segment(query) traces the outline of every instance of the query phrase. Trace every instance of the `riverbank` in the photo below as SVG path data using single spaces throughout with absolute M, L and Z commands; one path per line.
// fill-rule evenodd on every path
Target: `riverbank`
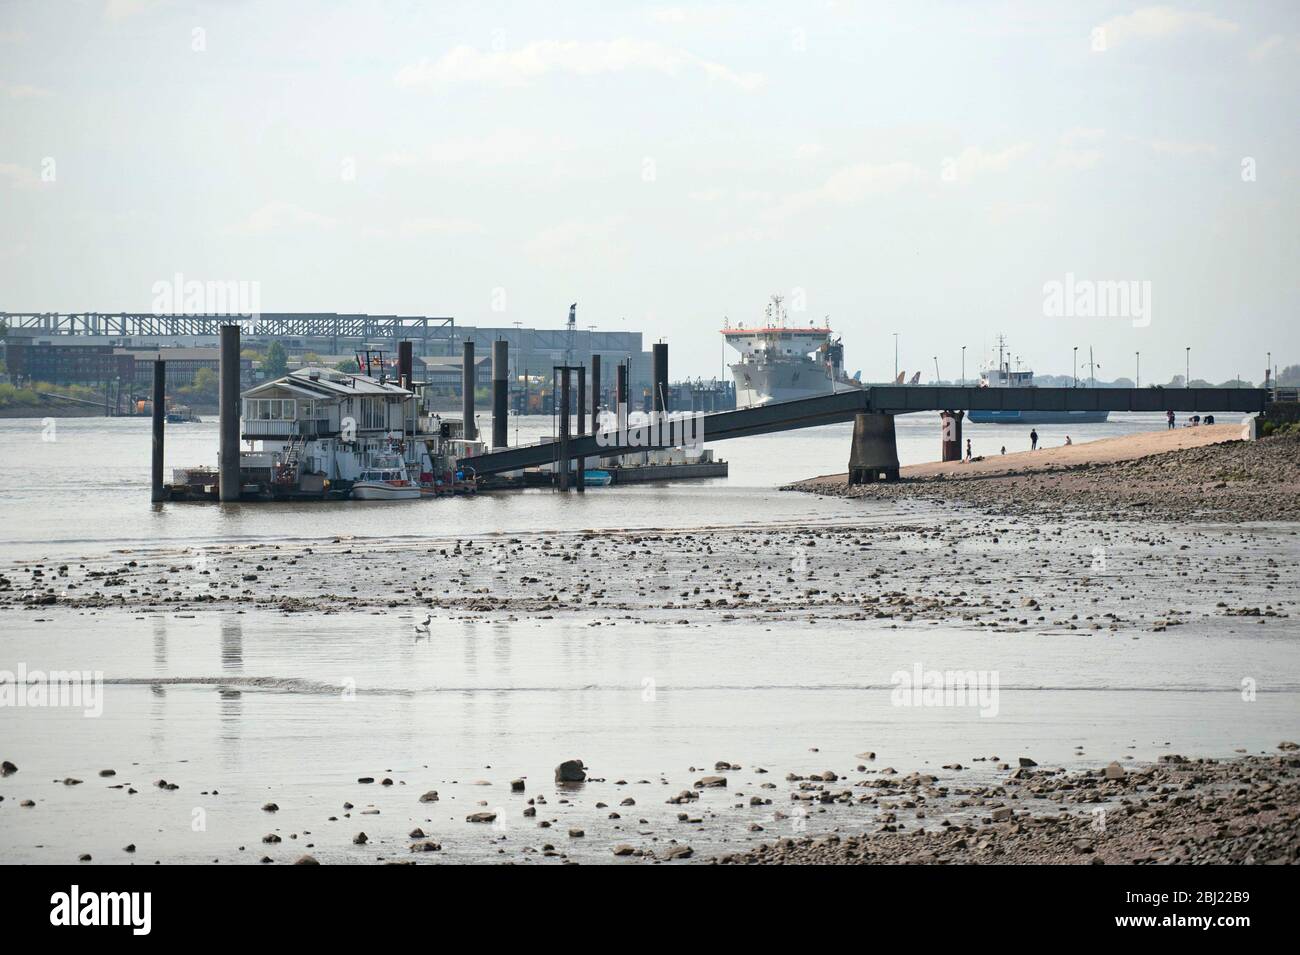
M 828 475 L 788 485 L 782 489 L 856 499 L 919 499 L 964 504 L 992 514 L 1050 514 L 1105 519 L 1111 518 L 1248 522 L 1300 520 L 1300 434 L 1292 433 L 1254 441 L 1242 441 L 1239 425 L 1214 425 L 1124 436 L 1061 447 L 980 458 L 972 462 L 930 463 L 901 468 L 901 482 L 848 486 L 846 474 Z
M 1283 742 L 1281 755 L 1219 760 L 1168 755 L 1155 764 L 1126 768 L 1116 761 L 1090 771 L 1069 774 L 1035 767 L 1018 767 L 997 784 L 966 789 L 947 787 L 932 775 L 854 784 L 877 792 L 874 798 L 889 805 L 927 805 L 937 794 L 956 799 L 972 811 L 964 821 L 908 826 L 890 815 L 873 833 L 786 838 L 716 860 L 723 864 L 1292 864 L 1300 862 L 1300 765 L 1295 742 Z

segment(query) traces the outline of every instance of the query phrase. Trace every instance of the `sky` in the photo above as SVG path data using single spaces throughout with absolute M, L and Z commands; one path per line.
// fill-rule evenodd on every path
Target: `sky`
M 1071 374 L 1075 348 L 1094 354 L 1097 378 L 1134 377 L 1139 352 L 1143 383 L 1167 381 L 1190 363 L 1192 378 L 1262 380 L 1268 351 L 1277 366 L 1300 362 L 1300 4 L 1293 2 L 1157 4 L 1094 2 L 526 3 L 428 3 L 373 0 L 0 0 L 0 311 L 152 311 L 160 281 L 256 282 L 261 310 L 453 315 L 464 324 L 559 327 L 576 300 L 579 324 L 669 341 L 672 377 L 720 374 L 723 322 L 758 324 L 772 294 L 785 296 L 791 325 L 828 322 L 844 339 L 847 367 L 871 381 L 893 377 L 895 334 L 901 368 L 947 379 L 975 372 L 1003 334 L 1013 354 L 1042 374 Z

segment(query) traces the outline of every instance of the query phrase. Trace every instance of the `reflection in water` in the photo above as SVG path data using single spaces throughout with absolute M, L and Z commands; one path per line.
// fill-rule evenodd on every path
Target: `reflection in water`
M 163 615 L 156 615 L 153 619 L 153 657 L 156 673 L 165 674 L 168 670 L 167 647 L 167 618 Z
M 242 623 L 237 615 L 222 616 L 220 628 L 221 632 L 221 662 L 223 670 L 241 671 L 243 662 L 243 640 Z
M 219 747 L 218 758 L 226 769 L 239 769 L 242 761 L 241 751 L 243 706 L 241 691 L 228 687 L 221 687 L 218 691 Z M 244 641 L 242 617 L 231 614 L 220 617 L 220 651 L 221 667 L 223 671 L 237 673 L 243 671 Z

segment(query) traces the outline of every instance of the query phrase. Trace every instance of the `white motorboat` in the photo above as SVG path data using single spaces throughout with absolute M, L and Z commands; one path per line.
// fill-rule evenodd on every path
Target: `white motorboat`
M 364 469 L 351 487 L 351 498 L 358 500 L 392 501 L 399 500 L 413 500 L 421 498 L 421 487 L 409 479 L 406 468 L 399 458 L 394 456 L 389 460 Z

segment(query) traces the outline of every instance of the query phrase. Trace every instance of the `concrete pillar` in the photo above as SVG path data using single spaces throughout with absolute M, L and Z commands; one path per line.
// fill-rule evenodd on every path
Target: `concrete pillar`
M 240 422 L 240 331 L 239 325 L 223 325 L 220 329 L 219 374 L 219 499 L 223 502 L 239 501 L 241 488 L 239 432 Z
M 151 502 L 160 502 L 166 499 L 163 474 L 165 414 L 165 360 L 155 360 L 153 367 L 152 446 L 151 475 Z
M 508 445 L 508 391 L 509 387 L 508 372 L 509 349 L 508 342 L 504 340 L 495 340 L 492 345 L 492 381 L 493 385 L 492 400 L 492 448 L 503 448 Z
M 652 400 L 651 407 L 654 412 L 663 412 L 671 410 L 668 398 L 668 344 L 660 342 L 652 344 Z
M 601 405 L 601 359 L 599 355 L 593 354 L 591 360 L 591 405 L 592 427 L 593 434 L 599 430 L 599 413 Z
M 400 341 L 398 345 L 398 382 L 401 387 L 412 390 L 413 374 L 413 347 L 411 341 Z
M 616 413 L 618 420 L 618 427 L 621 432 L 626 426 L 628 411 L 628 367 L 626 362 L 622 362 L 617 366 L 616 387 Z
M 464 436 L 466 440 L 474 440 L 478 436 L 474 420 L 475 360 L 475 346 L 473 340 L 466 340 L 463 344 L 462 397 L 462 412 L 464 423 Z
M 577 381 L 577 427 L 576 434 L 581 435 L 586 433 L 586 368 L 579 366 L 574 371 Z
M 945 462 L 954 461 L 961 461 L 963 457 L 962 444 L 962 424 L 965 412 L 961 410 L 956 411 L 946 410 L 941 412 L 941 460 Z
M 848 484 L 872 483 L 880 480 L 895 481 L 899 480 L 899 462 L 897 454 L 895 426 L 893 414 L 865 412 L 855 415 L 853 441 L 849 465 Z
M 569 485 L 569 477 L 570 463 L 568 455 L 569 447 L 570 387 L 570 374 L 566 367 L 560 374 L 559 441 L 559 460 L 557 464 L 557 474 L 559 490 L 567 492 Z

